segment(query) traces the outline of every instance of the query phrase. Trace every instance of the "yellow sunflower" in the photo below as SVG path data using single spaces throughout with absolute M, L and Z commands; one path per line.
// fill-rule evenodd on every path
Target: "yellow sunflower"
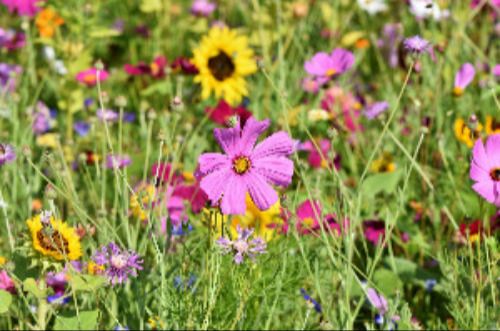
M 488 115 L 486 118 L 485 125 L 485 130 L 487 135 L 498 134 L 500 134 L 500 121 L 493 117 Z
M 26 221 L 31 233 L 34 249 L 44 255 L 53 257 L 57 260 L 62 260 L 66 258 L 70 260 L 78 260 L 82 255 L 81 250 L 80 239 L 75 230 L 66 223 L 51 216 L 47 223 L 42 223 L 42 215 L 38 215 Z
M 225 27 L 213 27 L 209 32 L 207 36 L 203 37 L 201 43 L 193 52 L 194 57 L 193 62 L 200 72 L 195 78 L 195 82 L 202 84 L 202 98 L 207 99 L 213 91 L 217 98 L 221 97 L 231 105 L 235 105 L 241 101 L 242 97 L 248 94 L 246 83 L 244 77 L 253 73 L 258 69 L 253 58 L 254 53 L 248 46 L 248 39 L 244 36 L 240 36 L 235 31 Z
M 456 138 L 461 142 L 465 144 L 470 148 L 472 148 L 475 142 L 480 136 L 483 126 L 478 122 L 475 130 L 472 130 L 462 118 L 457 118 L 454 125 L 454 130 Z

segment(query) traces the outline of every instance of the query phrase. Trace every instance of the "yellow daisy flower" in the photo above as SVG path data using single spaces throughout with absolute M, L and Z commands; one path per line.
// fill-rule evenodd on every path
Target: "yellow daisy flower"
M 57 260 L 62 260 L 66 258 L 70 260 L 78 260 L 82 255 L 80 241 L 75 229 L 69 226 L 64 222 L 60 220 L 56 220 L 53 216 L 50 216 L 46 223 L 42 223 L 42 215 L 40 214 L 26 221 L 31 233 L 34 249 L 42 254 L 46 256 L 50 256 Z
M 498 134 L 500 134 L 500 121 L 496 119 L 491 116 L 487 116 L 486 118 L 485 125 L 485 130 L 487 135 Z
M 371 166 L 371 170 L 376 173 L 391 172 L 392 172 L 396 169 L 396 165 L 393 161 L 392 155 L 384 152 L 382 156 L 378 159 L 373 161 Z
M 0 266 L 4 266 L 2 265 L 6 264 L 7 260 L 5 257 L 1 256 L 0 257 Z
M 471 129 L 462 118 L 457 118 L 454 124 L 454 130 L 456 138 L 461 142 L 465 144 L 470 148 L 472 148 L 475 142 L 480 136 L 481 130 L 482 132 L 483 127 L 479 122 L 474 130 Z
M 248 91 L 244 77 L 253 73 L 257 70 L 256 62 L 253 58 L 254 54 L 252 50 L 248 46 L 248 39 L 244 36 L 239 36 L 235 31 L 225 27 L 213 27 L 209 32 L 202 40 L 200 44 L 193 52 L 194 57 L 193 62 L 198 69 L 199 73 L 194 80 L 202 85 L 202 98 L 207 99 L 213 91 L 217 97 L 222 98 L 230 104 L 235 105 L 241 101 L 242 97 L 248 95 Z

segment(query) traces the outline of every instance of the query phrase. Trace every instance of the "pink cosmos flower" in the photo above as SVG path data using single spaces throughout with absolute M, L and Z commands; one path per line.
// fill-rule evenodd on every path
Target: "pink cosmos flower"
M 317 53 L 309 60 L 304 63 L 304 68 L 307 73 L 313 76 L 319 77 L 326 81 L 335 75 L 339 75 L 351 68 L 355 61 L 353 53 L 341 48 L 334 49 L 330 55 L 324 52 Z
M 89 87 L 95 86 L 97 82 L 97 71 L 99 71 L 95 68 L 91 68 L 81 71 L 76 75 L 76 79 L 80 82 L 84 84 Z M 104 70 L 101 70 L 99 74 L 99 78 L 100 82 L 103 82 L 107 80 L 109 76 L 108 72 Z
M 472 187 L 476 192 L 489 202 L 500 208 L 500 134 L 495 134 L 489 136 L 485 146 L 480 138 L 477 140 L 473 148 L 473 156 L 470 171 L 470 177 L 476 182 Z
M 0 273 L 0 289 L 3 290 L 4 290 L 13 294 L 15 294 L 16 290 L 15 289 L 15 285 L 11 278 L 10 278 L 8 274 L 5 270 L 1 270 Z
M 463 94 L 464 93 L 464 89 L 471 83 L 474 78 L 475 74 L 475 69 L 473 65 L 469 63 L 465 63 L 459 70 L 456 74 L 455 77 L 453 93 L 457 96 L 459 96 Z
M 308 163 L 314 168 L 327 168 L 328 165 L 334 164 L 337 171 L 340 167 L 340 158 L 335 156 L 335 159 L 332 159 L 331 154 L 331 144 L 330 140 L 326 139 L 321 139 L 317 144 L 317 148 L 311 140 L 309 140 L 299 145 L 298 148 L 300 150 L 309 152 Z
M 254 147 L 258 138 L 270 125 L 270 120 L 258 121 L 251 117 L 242 128 L 239 123 L 233 128 L 222 128 L 214 129 L 215 138 L 225 154 L 217 153 L 203 153 L 198 159 L 199 167 L 197 176 L 201 177 L 200 186 L 214 205 L 218 205 L 220 199 L 220 207 L 223 214 L 244 214 L 246 210 L 245 195 L 249 193 L 253 201 L 260 210 L 266 210 L 278 201 L 278 195 L 270 184 L 286 187 L 290 184 L 294 170 L 293 162 L 287 158 L 294 150 L 294 142 L 287 133 L 281 131 L 273 134 Z
M 13 13 L 17 11 L 19 16 L 24 16 L 33 17 L 40 9 L 38 5 L 45 0 L 1 0 L 2 3 L 8 8 L 9 12 Z
M 229 119 L 233 116 L 238 116 L 241 121 L 241 125 L 244 126 L 247 119 L 252 116 L 252 113 L 245 108 L 245 107 L 241 105 L 236 107 L 232 107 L 225 101 L 221 99 L 215 108 L 206 107 L 205 112 L 212 121 L 220 125 L 226 125 Z
M 500 64 L 497 64 L 493 67 L 492 71 L 493 75 L 497 77 L 500 77 Z
M 341 234 L 341 226 L 336 221 L 336 214 L 329 214 L 322 217 L 322 209 L 321 205 L 318 201 L 306 200 L 299 205 L 296 211 L 296 214 L 299 220 L 296 225 L 297 231 L 301 234 L 308 234 L 318 232 L 320 232 L 322 225 L 326 231 L 330 231 L 339 235 Z M 349 222 L 346 218 L 342 227 L 346 228 L 349 226 Z
M 217 6 L 216 3 L 211 2 L 207 0 L 194 0 L 193 2 L 190 10 L 193 15 L 198 16 L 208 16 L 215 10 Z
M 335 118 L 342 114 L 343 124 L 345 129 L 352 133 L 363 131 L 363 128 L 359 122 L 359 118 L 361 114 L 361 105 L 353 94 L 345 91 L 341 88 L 337 86 L 333 86 L 325 91 L 325 95 L 321 101 L 321 108 L 331 113 L 334 118 Z

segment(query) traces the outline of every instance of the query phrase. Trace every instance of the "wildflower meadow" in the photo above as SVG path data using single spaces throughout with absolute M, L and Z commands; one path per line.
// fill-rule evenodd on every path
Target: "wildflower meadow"
M 147 330 L 176 329 L 315 330 L 500 329 L 500 0 L 0 0 L 0 330 Z

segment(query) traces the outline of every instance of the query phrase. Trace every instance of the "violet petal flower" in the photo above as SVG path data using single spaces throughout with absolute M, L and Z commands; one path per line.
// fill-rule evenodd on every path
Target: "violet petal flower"
M 4 165 L 4 164 L 13 162 L 16 158 L 16 154 L 13 147 L 11 145 L 5 144 L 0 144 L 0 166 Z
M 363 113 L 365 117 L 371 120 L 377 117 L 388 109 L 389 105 L 387 101 L 383 101 L 379 102 L 376 102 L 366 107 Z
M 500 207 L 500 134 L 489 135 L 485 145 L 483 143 L 481 139 L 477 140 L 473 148 L 473 157 L 471 162 L 470 175 L 471 179 L 475 181 L 475 183 L 472 187 L 477 193 L 489 202 L 493 204 L 497 207 Z
M 404 39 L 404 45 L 405 49 L 411 53 L 420 54 L 426 52 L 430 52 L 431 45 L 430 42 L 417 35 Z
M 137 253 L 131 250 L 124 250 L 112 242 L 107 245 L 101 247 L 101 249 L 96 252 L 92 259 L 97 265 L 104 267 L 104 274 L 112 285 L 121 284 L 127 281 L 129 277 L 137 277 L 137 270 L 143 270 L 142 266 L 143 262 Z
M 475 69 L 473 65 L 469 63 L 465 63 L 459 70 L 456 74 L 455 76 L 454 87 L 454 91 L 453 89 L 454 94 L 458 96 L 463 94 L 465 88 L 473 81 L 475 74 Z

